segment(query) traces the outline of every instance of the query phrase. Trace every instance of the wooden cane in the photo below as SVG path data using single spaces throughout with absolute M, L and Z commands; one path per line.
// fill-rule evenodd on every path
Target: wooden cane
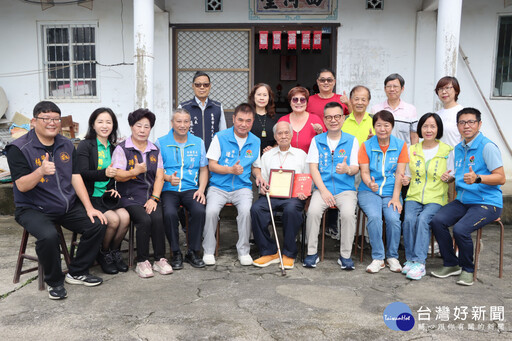
M 285 270 L 281 252 L 275 223 L 272 208 L 270 197 L 268 192 L 267 191 L 266 195 L 269 207 L 271 218 L 274 234 L 275 237 L 278 250 L 279 260 L 280 258 L 281 270 L 282 276 L 286 276 L 286 272 Z

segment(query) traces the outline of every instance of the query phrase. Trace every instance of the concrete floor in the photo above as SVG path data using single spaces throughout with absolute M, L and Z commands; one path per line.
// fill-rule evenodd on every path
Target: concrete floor
M 101 286 L 92 288 L 67 285 L 68 298 L 61 301 L 49 301 L 46 291 L 38 291 L 35 272 L 21 276 L 21 283 L 13 284 L 12 280 L 21 236 L 21 229 L 11 216 L 0 216 L 0 296 L 0 339 L 5 340 L 196 340 L 200 339 L 271 340 L 512 340 L 512 292 L 511 237 L 506 237 L 504 277 L 498 279 L 498 229 L 493 226 L 485 227 L 478 282 L 471 287 L 463 287 L 455 284 L 457 278 L 438 279 L 428 276 L 419 281 L 411 281 L 386 269 L 377 274 L 367 274 L 364 269 L 370 261 L 370 250 L 365 250 L 364 263 L 356 262 L 356 271 L 341 271 L 336 262 L 339 244 L 327 237 L 325 261 L 318 264 L 317 269 L 307 269 L 298 264 L 283 277 L 275 264 L 261 270 L 252 266 L 242 267 L 236 259 L 236 229 L 234 219 L 223 218 L 221 230 L 221 249 L 216 266 L 203 269 L 195 269 L 186 264 L 184 269 L 167 276 L 156 275 L 150 279 L 139 279 L 134 271 L 115 275 L 102 275 L 97 265 L 90 272 L 103 276 L 104 282 Z M 411 308 L 416 324 L 412 330 L 406 332 L 390 330 L 383 321 L 383 312 L 388 305 L 399 300 Z M 455 319 L 453 311 L 467 305 L 468 313 L 465 321 Z M 490 321 L 491 309 L 503 310 L 503 321 Z M 472 310 L 482 306 L 486 316 L 478 321 L 473 319 Z M 441 265 L 441 258 L 434 258 L 427 261 L 427 271 Z M 430 320 L 419 321 L 419 310 L 431 309 Z M 436 311 L 449 311 L 446 322 Z M 251 253 L 255 259 L 259 253 L 254 245 Z M 28 249 L 33 250 L 34 239 L 30 238 Z M 512 230 L 507 226 L 506 233 Z

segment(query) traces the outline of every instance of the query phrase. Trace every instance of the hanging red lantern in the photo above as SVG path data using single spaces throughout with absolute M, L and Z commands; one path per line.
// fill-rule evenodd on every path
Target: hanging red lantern
M 309 50 L 310 48 L 310 39 L 311 31 L 302 31 L 302 49 L 305 50 Z
M 312 48 L 316 50 L 321 50 L 322 42 L 322 31 L 314 31 L 313 34 L 313 44 Z
M 281 31 L 274 31 L 272 32 L 273 38 L 273 43 L 272 48 L 275 50 L 280 50 L 281 48 Z
M 259 34 L 259 48 L 262 49 L 268 49 L 268 31 L 260 31 Z
M 288 50 L 293 50 L 297 48 L 297 40 L 296 42 L 297 36 L 297 31 L 288 31 Z

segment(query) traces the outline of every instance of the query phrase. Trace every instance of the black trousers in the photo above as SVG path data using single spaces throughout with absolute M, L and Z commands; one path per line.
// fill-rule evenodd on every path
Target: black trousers
M 143 262 L 149 259 L 149 243 L 151 238 L 154 254 L 154 259 L 157 261 L 165 257 L 165 237 L 163 224 L 162 209 L 160 204 L 158 204 L 156 210 L 149 214 L 147 214 L 145 209 L 143 206 L 133 205 L 125 207 L 129 214 L 132 221 L 136 228 L 136 232 L 137 262 Z
M 60 254 L 60 240 L 55 225 L 58 224 L 71 231 L 81 234 L 80 240 L 75 257 L 69 266 L 69 273 L 74 276 L 88 274 L 89 268 L 93 263 L 99 251 L 107 227 L 101 223 L 98 218 L 94 218 L 94 223 L 92 223 L 81 203 L 76 203 L 65 215 L 58 215 L 46 214 L 34 209 L 25 207 L 18 207 L 15 211 L 15 220 L 26 229 L 28 233 L 32 235 L 37 239 L 36 244 L 36 251 L 39 261 L 43 265 L 44 271 L 44 280 L 50 286 L 54 287 L 63 284 L 64 280 L 64 276 L 62 272 Z
M 188 249 L 197 252 L 201 250 L 201 242 L 204 224 L 205 224 L 205 206 L 192 198 L 196 190 L 191 190 L 182 192 L 170 191 L 163 191 L 161 195 L 165 225 L 165 232 L 173 253 L 180 251 L 179 236 L 179 228 L 178 209 L 181 204 L 188 212 L 189 219 L 188 234 Z

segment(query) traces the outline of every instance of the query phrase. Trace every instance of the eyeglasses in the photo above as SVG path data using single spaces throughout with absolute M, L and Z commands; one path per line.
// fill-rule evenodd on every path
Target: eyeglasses
M 461 120 L 457 122 L 458 126 L 464 127 L 467 123 L 470 126 L 472 126 L 476 124 L 476 123 L 480 121 L 476 120 L 471 120 L 463 121 L 465 120 Z
M 337 115 L 329 116 L 331 115 L 325 116 L 324 115 L 324 119 L 327 121 L 331 121 L 335 120 L 337 121 L 341 119 L 342 115 L 338 114 Z
M 323 83 L 333 83 L 334 81 L 334 79 L 332 78 L 320 78 L 319 77 L 318 82 Z
M 302 104 L 306 103 L 306 101 L 307 101 L 305 97 L 297 98 L 299 97 L 294 97 L 290 100 L 294 103 L 298 103 L 300 102 Z
M 453 90 L 453 86 L 448 86 L 446 87 L 440 88 L 439 87 L 438 92 L 449 92 L 452 88 Z
M 395 90 L 400 88 L 400 86 L 396 85 L 387 85 L 386 84 L 385 89 L 391 89 Z
M 194 86 L 197 88 L 206 88 L 210 87 L 210 83 L 194 83 Z
M 49 123 L 52 122 L 56 124 L 60 123 L 62 120 L 61 118 L 57 118 L 41 117 L 37 117 L 35 118 L 41 120 L 45 123 Z

